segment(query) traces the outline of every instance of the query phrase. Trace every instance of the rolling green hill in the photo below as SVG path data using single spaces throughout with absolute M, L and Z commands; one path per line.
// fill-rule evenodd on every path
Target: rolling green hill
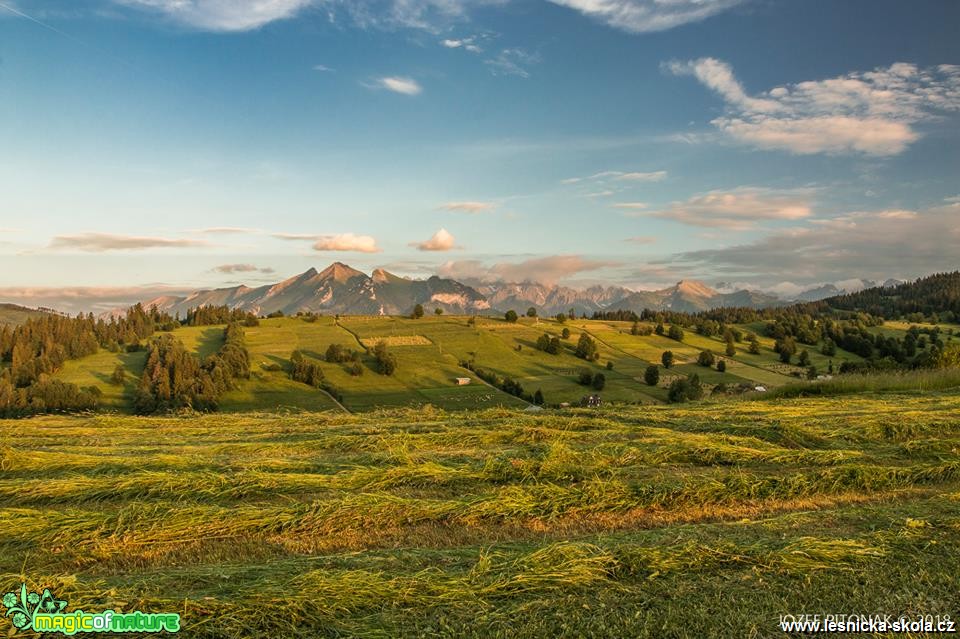
M 724 356 L 725 344 L 720 337 L 706 337 L 687 330 L 683 343 L 658 335 L 631 335 L 631 323 L 595 320 L 558 321 L 523 317 L 514 325 L 499 319 L 456 316 L 431 316 L 418 319 L 391 317 L 352 316 L 348 317 L 276 318 L 261 320 L 259 326 L 245 328 L 253 376 L 222 398 L 221 410 L 231 412 L 269 409 L 358 411 L 429 404 L 448 410 L 506 407 L 525 407 L 529 404 L 484 382 L 460 364 L 471 362 L 474 368 L 518 381 L 529 394 L 541 389 L 547 404 L 575 403 L 594 391 L 577 383 L 581 370 L 604 374 L 607 382 L 600 395 L 608 403 L 653 404 L 665 402 L 667 385 L 676 377 L 697 373 L 709 389 L 715 384 L 779 386 L 794 381 L 805 369 L 780 363 L 773 349 L 773 340 L 760 335 L 761 354 L 750 354 L 746 343 L 737 344 L 737 353 L 731 357 Z M 104 407 L 127 412 L 145 361 L 143 353 L 119 354 L 102 351 L 95 355 L 67 363 L 57 377 L 81 386 L 98 386 L 103 392 Z M 360 352 L 383 340 L 400 364 L 392 377 L 379 375 L 372 357 L 363 354 L 361 376 L 350 375 L 347 365 L 323 361 L 325 352 L 332 343 Z M 290 357 L 294 350 L 300 350 L 308 361 L 318 364 L 338 398 L 289 379 Z M 173 334 L 201 357 L 214 353 L 221 346 L 222 326 L 179 327 Z M 642 381 L 647 366 L 658 364 L 665 350 L 673 351 L 677 363 L 669 370 L 660 366 L 661 382 L 653 388 Z M 559 337 L 564 327 L 571 333 L 556 356 L 536 349 L 536 340 L 546 332 Z M 592 363 L 576 357 L 573 351 L 582 332 L 596 341 L 600 358 Z M 821 355 L 817 347 L 807 347 L 813 364 L 825 372 L 829 362 L 858 361 L 860 357 L 840 350 L 832 359 Z M 728 364 L 725 373 L 696 364 L 700 351 L 709 349 Z M 123 387 L 110 385 L 109 378 L 118 363 L 129 373 Z M 889 325 L 876 330 L 904 333 L 908 325 Z M 470 377 L 471 384 L 458 387 L 455 378 Z M 745 331 L 763 327 L 742 326 Z

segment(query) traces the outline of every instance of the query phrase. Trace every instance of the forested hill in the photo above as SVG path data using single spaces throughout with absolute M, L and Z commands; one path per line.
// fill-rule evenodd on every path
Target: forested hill
M 841 310 L 864 312 L 889 319 L 909 316 L 913 314 L 921 314 L 927 318 L 937 314 L 942 321 L 952 321 L 960 316 L 960 271 L 935 274 L 917 280 L 892 287 L 876 287 L 849 294 L 832 297 L 823 301 L 831 308 Z
M 13 326 L 18 325 L 29 319 L 41 317 L 50 313 L 38 309 L 34 309 L 28 308 L 14 304 L 4 303 L 0 303 L 0 325 Z

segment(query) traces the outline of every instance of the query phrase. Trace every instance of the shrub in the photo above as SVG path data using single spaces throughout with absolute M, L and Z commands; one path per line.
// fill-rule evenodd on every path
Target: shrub
M 656 386 L 659 382 L 660 375 L 659 374 L 659 368 L 655 365 L 650 365 L 645 369 L 644 379 L 646 384 L 650 386 Z
M 605 375 L 602 373 L 597 373 L 593 378 L 592 382 L 592 386 L 595 390 L 600 391 L 604 389 L 606 381 Z

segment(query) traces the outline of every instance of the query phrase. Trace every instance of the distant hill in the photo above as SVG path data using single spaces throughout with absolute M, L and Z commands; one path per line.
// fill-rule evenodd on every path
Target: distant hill
M 882 285 L 866 289 L 858 292 L 831 297 L 824 300 L 832 308 L 843 310 L 864 312 L 889 318 L 906 316 L 915 313 L 926 315 L 952 313 L 952 319 L 960 318 L 960 271 L 935 274 L 911 282 L 897 283 L 889 280 Z
M 5 303 L 0 303 L 0 325 L 12 326 L 20 324 L 31 318 L 43 316 L 54 312 L 47 309 L 33 309 L 13 304 Z
M 639 312 L 645 309 L 693 312 L 728 306 L 759 308 L 783 304 L 778 298 L 755 291 L 742 290 L 723 294 L 698 281 L 686 280 L 660 291 L 634 291 L 626 288 L 594 286 L 583 290 L 568 287 L 535 283 L 464 283 L 435 276 L 422 280 L 405 278 L 377 268 L 370 276 L 339 261 L 319 272 L 314 268 L 276 284 L 252 288 L 244 286 L 197 291 L 185 296 L 164 296 L 144 301 L 144 306 L 184 316 L 189 309 L 204 306 L 223 305 L 263 315 L 280 311 L 287 315 L 299 312 L 314 312 L 359 315 L 398 315 L 410 313 L 418 303 L 431 311 L 436 308 L 453 314 L 500 313 L 511 309 L 522 312 L 533 305 L 543 315 L 552 315 L 572 309 L 580 316 L 603 310 L 630 310 Z

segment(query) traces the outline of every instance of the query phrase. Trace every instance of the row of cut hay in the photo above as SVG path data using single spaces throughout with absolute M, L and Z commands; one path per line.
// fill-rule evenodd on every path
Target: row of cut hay
M 486 493 L 453 499 L 433 499 L 401 496 L 387 493 L 332 494 L 323 500 L 286 506 L 242 504 L 220 507 L 173 500 L 160 504 L 137 503 L 106 511 L 73 509 L 54 511 L 8 508 L 0 511 L 0 539 L 9 544 L 35 543 L 43 547 L 70 544 L 174 543 L 184 539 L 258 535 L 330 537 L 347 532 L 366 534 L 427 524 L 467 526 L 604 513 L 623 513 L 637 509 L 671 510 L 676 508 L 745 503 L 775 503 L 792 499 L 849 493 L 868 494 L 919 486 L 948 484 L 960 480 L 960 461 L 935 464 L 889 467 L 854 465 L 787 474 L 763 475 L 741 472 L 720 476 L 630 484 L 618 479 L 593 479 L 566 486 L 546 482 L 505 486 Z M 231 485 L 224 487 L 228 494 L 259 493 L 267 488 L 260 482 L 253 486 Z M 130 493 L 150 494 L 156 487 L 146 489 L 132 481 Z M 164 486 L 174 496 L 184 488 L 181 484 Z

